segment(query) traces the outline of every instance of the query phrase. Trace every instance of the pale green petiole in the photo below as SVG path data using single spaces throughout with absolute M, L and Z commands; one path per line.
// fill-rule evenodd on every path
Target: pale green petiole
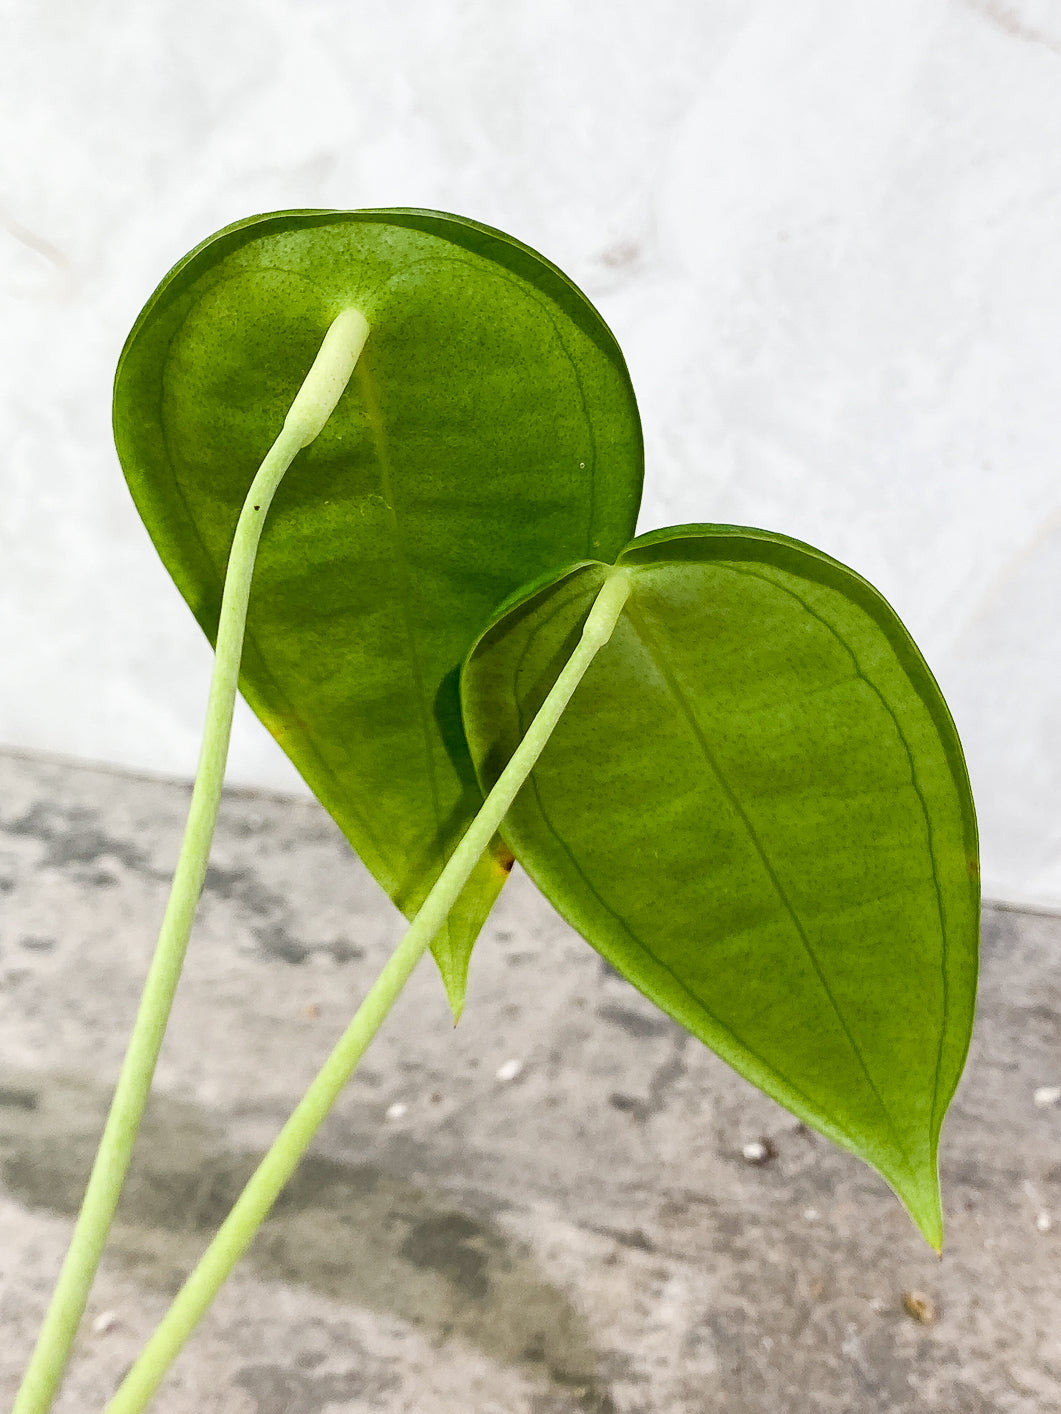
M 204 878 L 223 785 L 254 560 L 267 511 L 280 480 L 298 452 L 315 439 L 343 393 L 370 330 L 360 311 L 347 308 L 335 318 L 275 441 L 256 474 L 237 523 L 227 568 L 200 759 L 181 850 L 158 940 L 106 1124 L 65 1261 L 12 1414 L 45 1414 L 54 1400 L 87 1300 L 123 1185 L 172 1004 Z
M 243 1191 L 229 1215 L 104 1413 L 135 1414 L 144 1409 L 170 1366 L 267 1215 L 415 967 L 442 926 L 475 865 L 497 831 L 514 798 L 526 780 L 576 688 L 599 650 L 607 643 L 630 592 L 629 570 L 612 569 L 588 616 L 579 643 L 481 809 L 454 852 L 414 920 L 336 1046 Z

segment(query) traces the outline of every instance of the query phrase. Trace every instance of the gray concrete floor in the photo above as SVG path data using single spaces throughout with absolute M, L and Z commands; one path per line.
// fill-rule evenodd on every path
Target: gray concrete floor
M 796 1123 L 643 1001 L 571 933 L 517 871 L 477 946 L 466 1016 L 455 1030 L 430 963 L 417 973 L 273 1217 L 155 1400 L 160 1414 L 332 1414 L 364 1410 L 426 1414 L 754 1414 L 1045 1411 L 1061 1409 L 1061 1104 L 1046 1089 L 1061 1085 L 1061 919 L 987 909 L 981 1007 L 970 1065 L 946 1127 L 943 1164 L 949 1235 L 942 1262 L 925 1247 L 893 1197 L 872 1173 Z M 226 796 L 208 883 L 132 1177 L 58 1409 L 73 1414 L 100 1408 L 399 936 L 399 918 L 314 803 L 233 792 Z M 0 1401 L 12 1396 L 62 1254 L 155 936 L 188 800 L 188 786 L 9 754 L 0 766 Z M 762 1137 L 777 1153 L 764 1164 L 749 1164 L 741 1149 Z M 908 1292 L 928 1297 L 927 1324 L 903 1307 Z

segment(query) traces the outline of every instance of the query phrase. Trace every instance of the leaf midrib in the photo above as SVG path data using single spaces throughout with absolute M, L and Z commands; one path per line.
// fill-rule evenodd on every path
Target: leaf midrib
M 682 714 L 704 760 L 742 824 L 746 833 L 807 957 L 851 1051 L 855 1058 L 896 1142 L 897 1148 L 910 1171 L 915 1171 L 904 1141 L 834 996 L 816 952 L 760 837 L 736 793 L 727 780 L 689 705 L 685 693 L 632 596 L 625 606 L 625 616 Z
M 354 371 L 363 400 L 367 421 L 376 452 L 382 494 L 401 582 L 400 606 L 413 682 L 417 717 L 426 760 L 438 849 L 434 850 L 437 873 L 443 862 L 438 856 L 444 853 L 443 835 L 444 825 L 430 726 L 426 711 L 427 696 L 423 668 L 414 627 L 411 605 L 413 579 L 397 514 L 392 482 L 392 466 L 387 435 L 377 389 L 366 362 L 362 360 Z M 448 934 L 448 920 L 441 931 Z
M 931 1118 L 931 1145 L 934 1153 L 942 1119 L 939 1109 L 939 1092 L 943 1063 L 943 1054 L 950 1008 L 949 963 L 949 942 L 946 924 L 942 889 L 939 878 L 932 813 L 928 808 L 915 765 L 914 754 L 894 710 L 879 687 L 868 677 L 850 645 L 843 639 L 834 626 L 812 605 L 788 585 L 781 585 L 771 577 L 768 582 L 792 597 L 825 629 L 848 656 L 858 677 L 876 697 L 892 722 L 907 759 L 910 772 L 910 784 L 918 799 L 926 831 L 939 926 L 940 950 L 940 979 L 942 995 L 941 1014 L 934 1072 Z M 730 571 L 760 580 L 766 578 L 752 569 L 730 564 Z
M 688 985 L 634 930 L 626 919 L 608 902 L 585 872 L 561 833 L 554 825 L 541 795 L 537 773 L 533 771 L 523 788 L 533 794 L 539 812 L 555 842 L 568 859 L 573 871 L 582 881 L 602 910 L 608 914 L 636 948 L 640 949 L 661 971 L 666 973 L 682 994 L 690 1000 L 691 1011 L 708 1017 L 719 1033 L 725 1033 L 735 1046 L 758 1063 L 764 1076 L 772 1077 L 787 1094 L 801 1100 L 808 1115 L 819 1115 L 819 1110 L 807 1094 L 789 1079 L 781 1076 L 774 1065 L 707 1007 L 703 999 L 695 994 Z M 524 715 L 522 699 L 517 691 L 514 696 L 519 739 L 525 735 L 529 724 Z M 519 658 L 513 677 L 513 685 L 518 681 L 519 667 L 531 650 L 534 634 L 528 637 Z M 831 1122 L 828 1126 L 839 1137 L 854 1141 L 854 1137 Z M 581 931 L 575 912 L 567 920 Z M 563 605 L 557 605 L 550 618 L 562 612 Z

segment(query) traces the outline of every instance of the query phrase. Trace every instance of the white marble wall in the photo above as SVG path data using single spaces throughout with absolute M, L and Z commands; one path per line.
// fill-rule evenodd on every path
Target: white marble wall
M 1061 905 L 1061 7 L 1057 0 L 514 0 L 56 0 L 0 0 L 0 664 L 0 742 L 167 772 L 192 770 L 208 669 L 206 647 L 151 551 L 125 491 L 108 433 L 110 380 L 123 339 L 143 300 L 175 258 L 218 226 L 255 211 L 298 206 L 422 205 L 458 211 L 512 231 L 562 265 L 598 304 L 626 351 L 645 419 L 649 477 L 641 528 L 689 520 L 737 521 L 780 529 L 815 543 L 861 570 L 891 598 L 933 664 L 963 733 L 980 806 L 987 891 L 1010 900 Z M 293 775 L 262 730 L 238 719 L 231 778 L 286 787 Z

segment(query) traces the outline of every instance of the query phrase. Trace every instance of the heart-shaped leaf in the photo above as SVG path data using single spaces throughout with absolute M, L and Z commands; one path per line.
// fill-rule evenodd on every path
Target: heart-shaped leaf
M 457 676 L 463 654 L 501 600 L 541 572 L 583 556 L 612 558 L 634 530 L 642 476 L 641 432 L 633 394 L 619 347 L 589 303 L 554 266 L 508 236 L 468 221 L 424 211 L 284 212 L 231 226 L 196 249 L 167 276 L 142 311 L 122 354 L 115 383 L 115 440 L 132 494 L 158 551 L 208 637 L 214 642 L 229 544 L 247 489 L 336 313 L 352 305 L 367 318 L 371 331 L 350 385 L 318 439 L 295 460 L 279 489 L 264 531 L 252 590 L 241 676 L 242 692 L 394 901 L 412 917 L 482 800 L 460 724 Z M 499 844 L 482 861 L 434 948 L 452 1001 L 459 1011 L 470 947 L 507 873 L 508 855 Z
M 940 1126 L 967 1054 L 974 1004 L 979 908 L 975 818 L 960 745 L 941 694 L 917 649 L 890 607 L 868 583 L 827 556 L 782 536 L 725 526 L 688 526 L 634 540 L 617 561 L 631 579 L 630 596 L 609 642 L 594 661 L 506 819 L 503 834 L 524 867 L 563 915 L 634 985 L 794 1114 L 871 1163 L 894 1187 L 933 1246 L 943 1239 L 936 1162 Z M 461 687 L 466 729 L 484 788 L 495 779 L 570 652 L 609 567 L 582 563 L 514 602 L 480 638 L 465 665 Z

